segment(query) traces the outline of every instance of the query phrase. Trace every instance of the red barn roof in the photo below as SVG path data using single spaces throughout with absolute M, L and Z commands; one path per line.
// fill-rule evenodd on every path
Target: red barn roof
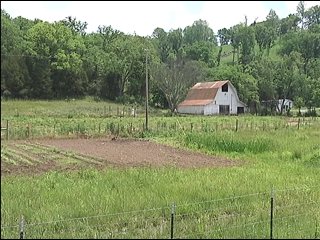
M 199 106 L 206 105 L 210 103 L 215 99 L 218 89 L 224 85 L 225 84 L 229 82 L 228 80 L 224 81 L 206 82 L 199 83 L 196 83 L 189 91 L 186 98 L 183 102 L 178 105 L 180 106 Z

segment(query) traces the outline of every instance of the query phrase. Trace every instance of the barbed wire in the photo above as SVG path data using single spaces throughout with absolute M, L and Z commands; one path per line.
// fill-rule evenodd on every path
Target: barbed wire
M 12 225 L 10 226 L 1 226 L 1 229 L 11 228 L 15 228 L 20 226 L 18 225 Z
M 189 235 L 177 237 L 175 238 L 184 238 L 192 236 L 201 235 L 209 234 L 220 231 L 232 229 L 242 227 L 252 226 L 255 225 L 268 222 L 269 223 L 270 221 L 268 220 L 264 220 L 266 221 L 260 221 L 254 222 L 238 225 L 216 229 L 208 232 L 202 233 L 197 233 Z
M 285 206 L 287 205 L 281 206 L 275 206 L 275 208 L 276 210 L 281 209 L 285 209 L 294 207 L 303 206 L 311 205 L 315 204 L 319 204 L 319 208 L 320 206 L 320 202 L 310 201 L 310 202 L 299 204 L 293 204 L 289 205 Z
M 91 216 L 74 218 L 58 220 L 54 221 L 44 222 L 28 224 L 26 224 L 26 226 L 30 226 L 43 225 L 56 223 L 63 222 L 79 220 L 84 220 L 88 219 L 104 217 L 113 216 L 123 215 L 128 214 L 135 213 L 139 213 L 153 211 L 168 209 L 171 209 L 168 207 L 163 207 L 161 208 L 155 208 L 149 209 L 137 210 L 122 212 L 105 214 L 101 215 L 97 215 Z
M 266 194 L 270 195 L 270 193 L 268 192 L 259 192 L 255 193 L 247 194 L 244 195 L 229 197 L 212 200 L 199 202 L 198 202 L 182 204 L 176 205 L 176 207 L 188 206 L 192 205 L 196 205 L 205 203 L 209 203 L 221 201 L 227 200 L 238 199 L 248 197 L 260 195 Z
M 84 217 L 73 218 L 57 220 L 45 222 L 31 223 L 26 223 L 26 226 L 30 226 L 43 225 L 52 224 L 62 222 L 81 220 L 104 217 L 121 215 L 146 212 L 153 211 L 166 210 L 164 209 L 170 210 L 172 206 L 163 206 L 165 207 L 155 208 L 127 211 L 114 213 L 110 213 L 101 215 L 88 216 Z M 217 199 L 212 200 L 208 201 L 196 202 L 183 204 L 179 204 L 175 205 L 176 209 L 178 207 L 184 207 L 193 205 L 197 205 L 207 203 L 219 202 L 220 201 L 238 199 L 255 196 L 262 195 L 270 195 L 270 192 L 255 192 L 257 193 L 253 193 L 235 196 Z M 307 186 L 308 189 L 305 188 L 307 187 L 295 188 L 279 190 L 276 190 L 275 193 L 280 192 L 288 191 L 307 190 L 318 187 L 320 188 L 319 186 Z M 1 229 L 8 228 L 16 227 L 20 225 L 12 225 L 10 226 L 1 226 Z M 176 216 L 182 216 L 183 214 L 179 215 Z M 303 204 L 298 204 L 301 205 L 305 205 Z

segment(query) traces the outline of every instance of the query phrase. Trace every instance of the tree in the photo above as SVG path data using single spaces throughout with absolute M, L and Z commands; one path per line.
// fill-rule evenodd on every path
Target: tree
M 302 73 L 302 60 L 301 56 L 302 55 L 297 52 L 291 52 L 290 54 L 283 57 L 283 61 L 279 61 L 276 66 L 276 70 L 275 78 L 277 85 L 277 91 L 279 98 L 284 99 L 290 98 L 292 99 L 294 95 L 294 86 L 297 81 L 303 77 L 301 73 Z M 284 100 L 281 105 L 280 112 L 281 115 L 283 112 Z
M 214 48 L 213 44 L 209 42 L 205 42 L 201 41 L 202 42 L 197 42 L 191 45 L 188 45 L 184 47 L 185 54 L 186 58 L 190 59 L 191 60 L 201 61 L 205 63 L 209 66 L 213 66 L 214 64 L 213 53 L 214 55 Z
M 306 14 L 304 1 L 299 1 L 297 8 L 297 15 L 299 18 L 299 22 L 301 25 L 301 29 L 304 29 L 305 23 L 305 18 Z
M 206 41 L 214 43 L 216 46 L 216 38 L 213 31 L 209 26 L 207 22 L 207 21 L 199 19 L 192 24 L 192 26 L 188 26 L 183 30 L 185 42 L 187 44 L 192 44 L 196 42 L 203 41 L 207 42 Z
M 74 34 L 79 34 L 83 36 L 86 35 L 85 29 L 86 31 L 88 23 L 86 22 L 77 21 L 76 18 L 72 18 L 70 15 L 63 20 L 61 22 L 66 26 L 71 29 Z
M 260 100 L 265 101 L 276 100 L 277 98 L 276 87 L 276 83 L 274 78 L 275 74 L 275 69 L 276 63 L 268 58 L 262 58 L 251 63 L 252 72 L 251 73 L 254 78 L 257 79 L 258 88 Z
M 153 32 L 152 37 L 152 41 L 154 44 L 157 50 L 160 57 L 160 59 L 162 62 L 166 62 L 170 52 L 170 44 L 168 38 L 168 33 L 167 33 L 161 28 L 156 28 Z
M 219 52 L 217 58 L 217 66 L 221 65 L 220 64 L 221 56 L 223 45 L 228 45 L 231 39 L 230 33 L 228 29 L 224 28 L 223 29 L 219 29 L 218 31 L 218 35 L 220 46 Z
M 282 36 L 290 32 L 296 32 L 298 28 L 299 19 L 296 15 L 292 14 L 289 14 L 289 16 L 280 20 L 280 27 L 279 32 L 281 37 Z
M 200 63 L 196 61 L 185 61 L 182 59 L 173 59 L 169 64 L 159 63 L 152 63 L 151 70 L 150 74 L 152 83 L 158 87 L 162 91 L 166 98 L 169 105 L 169 107 L 172 112 L 176 109 L 179 102 L 181 102 L 186 95 L 189 88 L 194 84 L 202 80 L 202 74 L 203 76 L 202 68 Z
M 298 116 L 301 116 L 301 107 L 304 106 L 304 102 L 302 97 L 297 97 L 294 99 L 294 103 L 295 105 L 298 109 Z
M 109 45 L 118 37 L 122 35 L 122 36 L 125 35 L 121 32 L 112 28 L 110 24 L 110 26 L 100 26 L 99 24 L 98 28 L 98 32 L 102 39 L 102 48 L 104 51 L 108 51 L 109 49 Z
M 239 57 L 240 39 L 240 33 L 239 29 L 241 28 L 242 24 L 237 24 L 229 29 L 230 34 L 231 38 L 231 44 L 233 48 L 233 65 L 235 65 L 235 55 L 237 52 L 238 59 L 239 61 Z
M 281 42 L 281 46 L 280 51 L 279 49 L 280 54 L 288 55 L 292 52 L 295 51 L 300 53 L 303 58 L 304 62 L 304 73 L 307 74 L 307 66 L 310 60 L 314 58 L 319 58 L 320 56 L 320 32 L 313 32 L 310 30 L 306 30 L 299 32 L 295 32 L 288 34 L 283 38 Z
M 279 18 L 275 11 L 272 8 L 269 12 L 269 13 L 266 18 L 266 22 L 267 26 L 274 30 L 275 31 L 275 35 L 277 36 L 279 32 L 279 28 L 280 22 Z
M 255 39 L 253 27 L 247 26 L 243 26 L 239 28 L 239 33 L 238 33 L 240 45 L 241 46 L 240 51 L 241 55 L 240 56 L 240 63 L 244 66 L 245 66 L 251 62 L 253 58 L 255 42 Z
M 318 5 L 316 5 L 312 7 L 305 12 L 305 24 L 308 29 L 312 28 L 314 26 L 320 25 L 320 6 Z

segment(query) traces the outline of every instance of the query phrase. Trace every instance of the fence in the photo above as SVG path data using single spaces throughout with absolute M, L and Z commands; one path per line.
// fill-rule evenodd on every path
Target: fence
M 9 226 L 1 225 L 1 238 L 172 238 L 271 238 L 319 238 L 320 209 L 319 192 L 320 186 L 275 190 L 268 192 L 259 192 L 199 202 L 174 204 L 164 207 L 99 215 L 65 219 L 45 222 L 32 222 L 22 216 L 18 225 Z
M 85 137 L 102 136 L 108 134 L 112 134 L 124 136 L 128 136 L 141 137 L 145 131 L 145 125 L 144 118 L 129 117 L 124 119 L 120 118 L 116 119 L 109 118 L 103 119 L 96 118 L 92 119 L 70 119 L 66 118 L 56 119 L 51 119 L 47 121 L 40 121 L 36 120 L 33 122 L 11 120 L 10 125 L 10 131 L 5 129 L 9 129 L 9 121 L 6 120 L 7 127 L 1 129 L 6 131 L 6 139 L 23 139 L 43 137 L 69 136 L 78 137 Z M 188 132 L 215 132 L 227 130 L 232 131 L 273 131 L 281 129 L 289 129 L 298 130 L 303 127 L 304 128 L 311 127 L 314 123 L 319 124 L 319 119 L 315 118 L 306 119 L 304 118 L 295 119 L 287 122 L 283 121 L 260 121 L 230 118 L 221 120 L 221 117 L 214 118 L 201 119 L 195 122 L 181 118 L 172 119 L 164 118 L 154 118 L 149 124 L 148 131 L 156 134 L 163 133 L 176 133 L 177 131 Z
M 6 132 L 5 137 L 6 140 L 9 140 L 9 120 L 6 120 L 6 127 L 2 127 L 2 123 L 1 126 L 1 138 L 2 136 L 2 131 L 5 131 Z

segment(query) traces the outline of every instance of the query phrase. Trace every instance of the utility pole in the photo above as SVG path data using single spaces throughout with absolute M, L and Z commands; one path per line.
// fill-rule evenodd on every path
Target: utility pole
M 148 130 L 148 50 L 146 49 L 145 48 L 146 52 L 146 108 L 145 113 L 146 111 L 145 120 L 145 129 Z

